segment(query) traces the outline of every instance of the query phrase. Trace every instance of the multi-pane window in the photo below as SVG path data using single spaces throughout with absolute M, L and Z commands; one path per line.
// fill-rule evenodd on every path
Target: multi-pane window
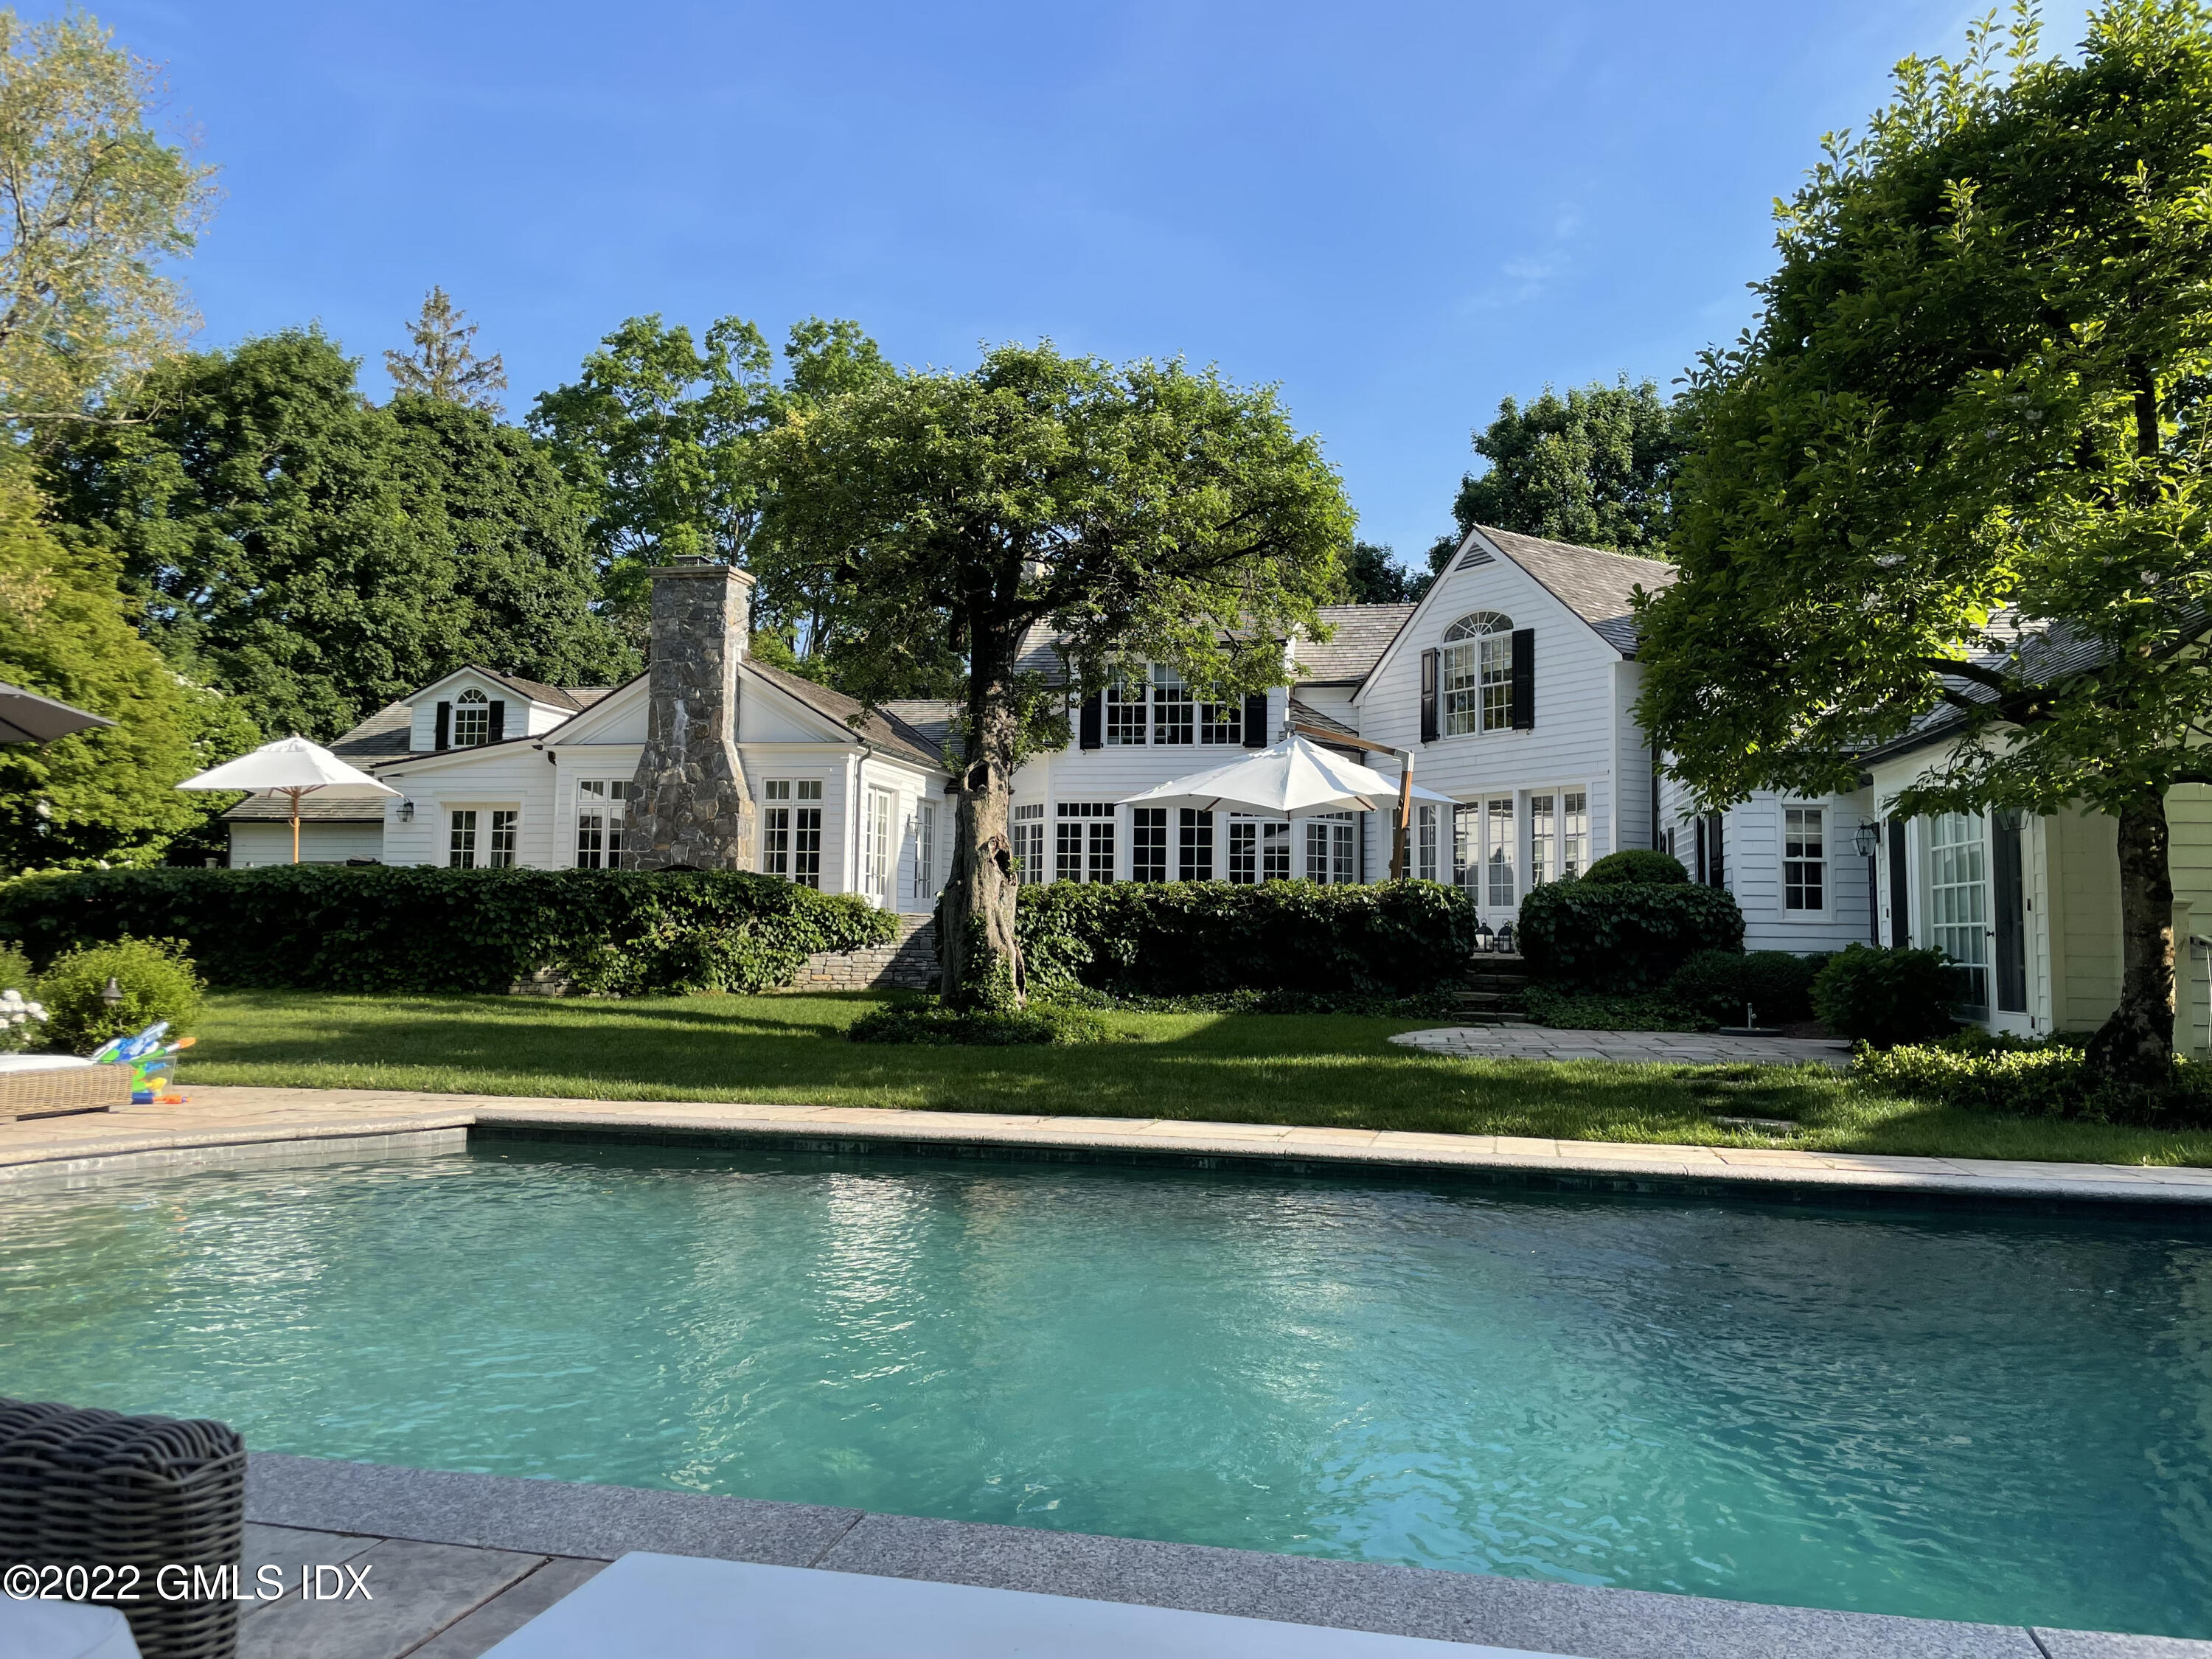
M 1531 890 L 1553 878 L 1553 842 L 1556 833 L 1557 798 L 1550 794 L 1532 794 L 1528 799 L 1529 836 L 1528 884 Z
M 1451 810 L 1451 881 L 1468 890 L 1471 898 L 1480 899 L 1481 811 L 1480 803 L 1455 804 Z
M 1309 879 L 1328 884 L 1347 884 L 1356 880 L 1356 823 L 1352 813 L 1346 812 L 1305 819 L 1306 838 L 1305 874 Z
M 455 810 L 451 814 L 448 866 L 456 868 L 477 868 L 478 814 L 475 810 Z
M 1104 742 L 1110 746 L 1146 744 L 1147 738 L 1149 682 L 1141 665 L 1126 672 L 1108 686 L 1105 695 Z
M 1017 805 L 1013 809 L 1012 846 L 1018 880 L 1030 884 L 1042 884 L 1048 878 L 1044 853 L 1044 806 L 1042 802 Z
M 1132 809 L 1132 880 L 1138 882 L 1165 882 L 1168 878 L 1167 809 L 1161 807 Z
M 1290 878 L 1290 825 L 1286 820 L 1256 820 L 1236 815 L 1228 824 L 1228 878 L 1231 882 L 1243 885 Z
M 623 868 L 624 804 L 632 792 L 630 780 L 579 780 L 575 863 L 577 868 Z
M 862 884 L 864 891 L 888 902 L 892 895 L 895 852 L 892 831 L 893 798 L 890 791 L 872 787 L 866 791 L 862 830 Z
M 1559 877 L 1566 880 L 1578 878 L 1587 865 L 1589 830 L 1588 795 L 1586 791 L 1572 791 L 1564 793 L 1562 805 Z
M 1200 706 L 1199 720 L 1200 740 L 1203 744 L 1235 746 L 1242 744 L 1243 708 L 1241 702 L 1232 701 L 1224 702 L 1208 702 Z
M 1826 909 L 1826 872 L 1824 809 L 1817 807 L 1784 807 L 1784 816 L 1783 880 L 1785 911 L 1817 912 Z
M 482 690 L 471 688 L 460 693 L 453 707 L 450 744 L 455 747 L 477 746 L 489 743 L 490 734 L 490 712 L 489 700 Z
M 1437 808 L 1431 804 L 1417 807 L 1413 827 L 1414 837 L 1413 874 L 1419 879 L 1433 881 L 1438 879 L 1438 831 Z
M 1516 902 L 1516 884 L 1514 851 L 1515 843 L 1514 803 L 1511 797 L 1492 798 L 1485 804 L 1485 863 L 1487 905 L 1493 909 L 1510 908 Z
M 1195 707 L 1189 690 L 1179 672 L 1166 665 L 1154 664 L 1152 668 L 1153 698 L 1153 741 L 1165 745 L 1189 745 L 1194 742 Z
M 1944 813 L 1928 821 L 1932 942 L 1961 968 L 1965 1005 L 1977 1009 L 1987 1006 L 1990 915 L 1985 845 L 1980 817 Z
M 516 838 L 519 811 L 513 810 L 495 810 L 490 812 L 489 833 L 487 863 L 489 867 L 512 867 L 516 863 Z
M 1439 663 L 1442 729 L 1445 735 L 1460 735 L 1510 728 L 1512 716 L 1510 618 L 1500 613 L 1484 611 L 1462 617 L 1446 630 Z
M 1057 805 L 1055 862 L 1057 878 L 1063 881 L 1111 882 L 1115 876 L 1115 805 L 1110 802 L 1061 802 Z
M 1213 878 L 1214 854 L 1214 815 L 1211 812 L 1186 808 L 1179 810 L 1178 875 L 1182 881 L 1209 881 Z
M 762 784 L 762 867 L 764 872 L 811 888 L 820 887 L 823 782 L 819 780 L 769 779 Z
M 924 801 L 917 808 L 915 878 L 915 897 L 919 902 L 928 902 L 935 894 L 934 868 L 935 865 L 937 810 L 933 803 Z

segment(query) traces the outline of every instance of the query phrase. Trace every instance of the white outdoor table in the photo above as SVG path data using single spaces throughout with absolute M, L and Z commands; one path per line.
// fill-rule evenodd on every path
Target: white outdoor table
M 1566 1659 L 1517 1650 L 1033 1593 L 636 1552 L 623 1557 L 483 1655 L 487 1659 Z

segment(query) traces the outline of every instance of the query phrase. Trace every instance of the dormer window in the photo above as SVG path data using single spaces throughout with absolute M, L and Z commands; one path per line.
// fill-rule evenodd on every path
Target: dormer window
M 1441 656 L 1441 696 L 1443 734 L 1449 736 L 1509 729 L 1513 722 L 1512 621 L 1508 616 L 1494 611 L 1480 611 L 1461 617 L 1446 630 Z
M 455 747 L 483 745 L 491 740 L 490 702 L 484 693 L 476 689 L 470 689 L 460 693 L 454 703 L 451 744 Z

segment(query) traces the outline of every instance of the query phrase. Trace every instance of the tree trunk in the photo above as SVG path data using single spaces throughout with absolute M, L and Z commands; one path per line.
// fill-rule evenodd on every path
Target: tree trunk
M 1012 641 L 973 629 L 971 637 L 968 751 L 956 791 L 957 808 L 951 866 L 938 910 L 938 945 L 942 971 L 941 998 L 945 1007 L 1005 1010 L 1023 1005 L 1026 985 L 1015 929 L 1017 886 L 1009 829 L 1011 772 L 1018 736 L 1013 697 Z
M 2119 1006 L 2092 1039 L 2087 1057 L 2092 1066 L 2119 1079 L 2156 1085 L 2170 1077 L 2173 1057 L 2175 975 L 2168 825 L 2163 792 L 2153 790 L 2129 800 L 2119 811 L 2118 830 L 2123 981 Z

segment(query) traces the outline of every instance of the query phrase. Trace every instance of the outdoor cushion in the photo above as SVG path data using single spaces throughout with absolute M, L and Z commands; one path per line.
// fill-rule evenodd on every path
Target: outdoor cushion
M 31 1072 L 67 1069 L 90 1066 L 94 1062 L 88 1058 L 63 1054 L 0 1054 L 0 1072 Z
M 902 1659 L 1567 1659 L 1496 1648 L 1054 1595 L 823 1571 L 639 1553 L 626 1555 L 484 1654 L 483 1659 L 605 1659 L 617 1654 L 653 1655 L 654 1659 L 854 1659 L 854 1656 L 896 1654 Z
M 13 1659 L 141 1659 L 125 1615 L 113 1607 L 34 1600 L 17 1601 L 0 1595 L 0 1652 Z

